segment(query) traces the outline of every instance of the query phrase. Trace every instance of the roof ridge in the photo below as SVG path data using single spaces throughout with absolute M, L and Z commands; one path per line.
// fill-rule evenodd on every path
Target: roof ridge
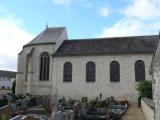
M 115 37 L 103 37 L 97 38 L 99 37 L 95 38 L 83 38 L 73 39 L 69 39 L 67 40 L 73 41 L 78 40 L 76 41 L 80 40 L 78 41 L 87 40 L 101 40 L 105 39 L 103 40 L 110 39 L 119 39 L 123 38 L 121 39 L 126 38 L 131 38 L 144 37 L 155 37 L 159 35 L 141 35 L 143 36 L 139 35 L 141 36 L 129 36 Z
M 127 39 L 130 38 L 137 38 L 142 37 L 140 38 L 146 37 L 158 37 L 158 35 L 150 35 L 146 36 L 134 36 L 120 37 L 113 37 L 99 38 L 91 38 L 77 39 L 69 39 L 64 41 L 70 42 L 83 41 L 87 41 L 85 42 L 92 41 L 105 40 L 112 40 L 110 39 L 118 40 L 122 40 L 120 39 L 127 40 L 134 40 L 132 39 Z M 138 39 L 140 40 L 142 39 Z

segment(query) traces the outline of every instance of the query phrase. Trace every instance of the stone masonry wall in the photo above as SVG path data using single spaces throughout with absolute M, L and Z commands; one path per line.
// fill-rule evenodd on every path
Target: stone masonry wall
M 149 67 L 151 62 L 152 56 L 151 54 L 133 54 L 129 55 L 105 55 L 89 56 L 59 57 L 55 57 L 53 60 L 53 73 L 52 94 L 58 94 L 58 96 L 72 97 L 77 98 L 84 96 L 91 98 L 97 97 L 101 92 L 103 97 L 112 96 L 114 96 L 120 98 L 125 98 L 132 102 L 137 102 L 137 99 L 138 93 L 136 89 L 137 82 L 135 82 L 135 76 L 134 65 L 137 60 L 143 60 L 145 64 L 145 67 L 146 79 L 150 80 L 152 78 L 149 74 Z M 95 62 L 96 66 L 96 82 L 92 83 L 86 82 L 86 62 L 91 61 Z M 110 71 L 109 73 L 110 67 L 110 63 L 113 61 L 118 61 L 120 65 L 120 82 L 110 82 Z M 72 64 L 72 82 L 64 83 L 63 80 L 63 66 L 65 62 L 71 62 Z
M 52 87 L 51 82 L 52 84 L 52 61 L 52 55 L 54 50 L 54 46 L 52 45 L 39 45 L 37 46 L 33 46 L 31 47 L 35 49 L 34 50 L 32 55 L 33 56 L 29 58 L 28 64 L 28 68 L 27 81 L 25 81 L 25 71 L 26 61 L 26 57 L 28 53 L 27 51 L 29 48 L 30 47 L 25 48 L 21 54 L 19 55 L 18 64 L 18 70 L 20 73 L 21 74 L 17 74 L 17 80 L 16 85 L 17 83 L 16 92 L 18 94 L 24 94 L 29 93 L 35 95 L 51 95 L 51 91 Z M 43 52 L 48 52 L 50 55 L 50 76 L 49 81 L 41 81 L 39 80 L 39 76 L 40 54 Z

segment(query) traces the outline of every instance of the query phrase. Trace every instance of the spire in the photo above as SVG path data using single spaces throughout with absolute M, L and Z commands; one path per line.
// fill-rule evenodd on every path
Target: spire
M 46 24 L 46 30 L 48 27 L 48 21 Z
M 159 32 L 159 40 L 160 38 L 160 30 Z

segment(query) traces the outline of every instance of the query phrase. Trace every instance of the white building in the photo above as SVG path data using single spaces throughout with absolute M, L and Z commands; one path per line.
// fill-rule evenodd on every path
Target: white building
M 104 38 L 80 39 L 68 40 L 66 28 L 62 27 L 56 28 L 47 28 L 43 31 L 35 38 L 30 42 L 23 46 L 23 50 L 19 53 L 18 58 L 18 70 L 16 86 L 16 94 L 22 94 L 29 93 L 35 95 L 52 95 L 56 94 L 60 97 L 64 96 L 69 97 L 79 98 L 83 96 L 86 96 L 90 98 L 94 98 L 102 94 L 102 97 L 114 96 L 120 98 L 125 98 L 132 102 L 137 102 L 138 93 L 136 89 L 137 82 L 145 79 L 149 80 L 152 78 L 149 74 L 149 68 L 153 53 L 158 40 L 158 36 L 138 36 L 126 37 Z
M 16 72 L 1 70 L 0 71 L 0 89 L 11 89 L 12 87 L 13 82 L 16 78 Z

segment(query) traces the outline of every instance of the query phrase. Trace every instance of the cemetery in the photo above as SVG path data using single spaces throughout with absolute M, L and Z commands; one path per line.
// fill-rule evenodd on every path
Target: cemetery
M 16 80 L 16 89 L 15 91 L 16 95 L 30 93 L 24 96 L 17 96 L 18 99 L 14 103 L 21 116 L 31 116 L 39 114 L 33 118 L 42 117 L 38 119 L 65 120 L 119 120 L 128 113 L 133 103 L 137 103 L 138 96 L 139 98 L 138 103 L 141 103 L 141 97 L 148 97 L 152 96 L 152 90 L 150 90 L 153 82 L 145 83 L 151 85 L 149 88 L 149 92 L 141 94 L 140 98 L 136 88 L 139 83 L 145 81 L 150 81 L 152 76 L 149 73 L 150 65 L 159 37 L 158 35 L 140 36 L 132 36 L 120 37 L 73 39 L 75 40 L 68 39 L 67 31 L 66 27 L 46 27 L 44 30 L 28 43 L 24 45 L 22 50 L 18 55 L 18 62 Z M 139 89 L 142 90 L 146 86 L 144 83 L 144 86 Z M 142 105 L 146 108 L 147 103 Z M 140 119 L 133 119 L 134 120 L 142 120 Z
M 140 118 L 143 113 L 145 117 L 147 119 L 145 120 L 150 120 L 153 118 L 153 114 L 152 87 L 152 82 L 147 80 L 142 82 L 138 84 L 136 89 L 139 91 L 139 96 L 135 105 L 141 107 L 140 111 L 137 110 L 136 112 L 133 111 L 137 108 L 133 109 L 133 102 L 132 104 L 129 100 L 122 98 L 117 98 L 113 96 L 108 97 L 104 97 L 101 93 L 96 97 L 91 99 L 92 98 L 85 97 L 85 96 L 80 98 L 68 97 L 70 98 L 65 97 L 61 97 L 57 95 L 50 96 L 38 95 L 32 95 L 28 93 L 25 95 L 20 95 L 22 94 L 17 95 L 12 93 L 2 94 L 0 96 L 0 120 L 128 120 L 127 115 L 128 114 L 132 114 L 137 115 L 137 111 L 139 112 L 139 114 Z M 134 118 L 129 115 L 130 119 L 130 120 L 134 120 Z M 142 120 L 138 118 L 137 120 Z M 142 114 L 141 112 L 142 110 L 143 112 Z M 132 112 L 127 112 L 130 111 Z
M 65 97 L 59 98 L 55 96 L 52 98 L 48 96 L 35 96 L 27 94 L 24 96 L 20 95 L 18 96 L 10 94 L 6 94 L 8 95 L 1 95 L 0 98 L 0 120 L 120 120 L 127 110 L 129 106 L 129 104 L 127 100 L 123 99 L 116 99 L 112 96 L 105 99 L 102 99 L 102 95 L 101 94 L 97 97 L 94 99 L 90 99 L 90 101 L 87 97 L 83 97 L 80 99 L 75 99 L 71 98 L 67 99 Z

